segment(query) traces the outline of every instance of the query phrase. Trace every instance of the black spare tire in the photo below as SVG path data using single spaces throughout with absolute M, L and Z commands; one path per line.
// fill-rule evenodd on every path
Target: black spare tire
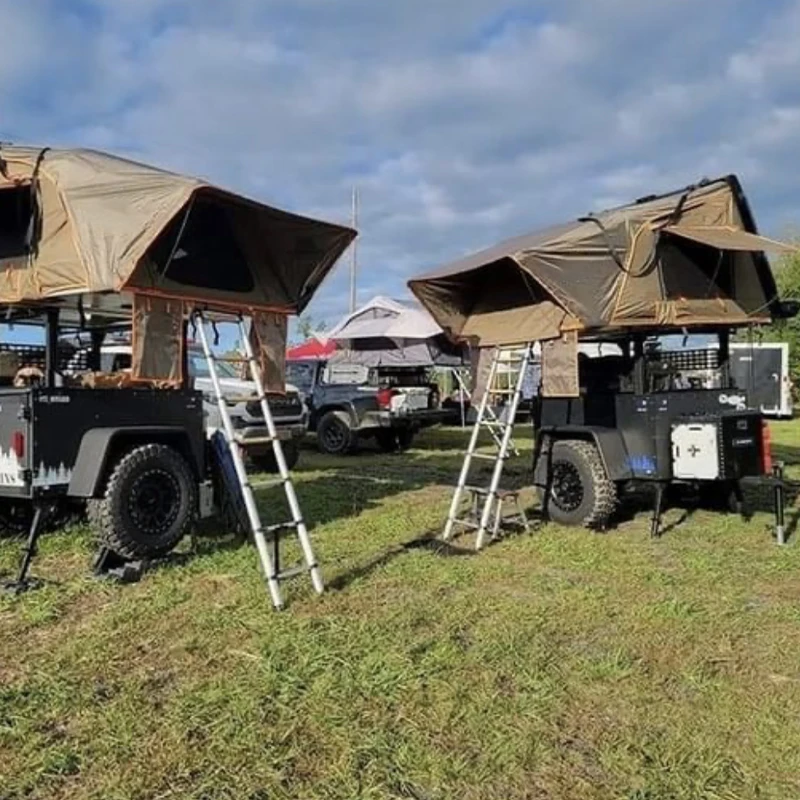
M 614 512 L 617 500 L 616 484 L 608 479 L 605 468 L 597 448 L 590 442 L 575 440 L 562 440 L 553 443 L 549 461 L 549 471 L 546 490 L 540 490 L 543 508 L 552 521 L 565 525 L 592 528 L 603 527 Z M 543 458 L 548 458 L 548 454 L 543 454 Z
M 197 485 L 189 465 L 181 454 L 171 447 L 160 444 L 147 444 L 134 447 L 122 455 L 115 464 L 108 479 L 103 497 L 89 501 L 88 508 L 90 522 L 100 542 L 121 556 L 131 559 L 162 556 L 172 550 L 189 530 L 194 520 L 197 506 Z

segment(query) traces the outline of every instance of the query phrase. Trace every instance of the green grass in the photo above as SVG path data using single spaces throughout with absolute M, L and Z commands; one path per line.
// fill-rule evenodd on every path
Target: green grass
M 441 528 L 466 437 L 460 430 L 426 433 L 406 456 L 363 455 L 339 460 L 304 451 L 297 477 L 300 496 L 331 591 L 318 599 L 303 579 L 287 586 L 288 611 L 271 612 L 252 548 L 204 538 L 190 561 L 152 573 L 140 585 L 114 586 L 87 578 L 91 541 L 81 528 L 45 538 L 33 573 L 52 582 L 20 599 L 0 599 L 0 799 L 230 798 L 256 800 L 283 798 L 624 798 L 628 800 L 785 799 L 800 797 L 800 549 L 773 545 L 765 513 L 749 521 L 699 510 L 656 542 L 649 539 L 647 514 L 641 512 L 605 535 L 547 526 L 528 536 L 510 536 L 477 555 L 408 544 Z M 800 423 L 773 425 L 780 456 L 799 464 Z M 280 520 L 279 490 L 264 486 L 260 498 L 270 519 Z M 0 541 L 0 568 L 11 569 L 17 558 L 19 542 Z M 524 441 L 524 458 L 509 465 L 510 480 L 523 485 L 531 441 Z M 676 508 L 667 512 L 667 525 L 681 517 Z

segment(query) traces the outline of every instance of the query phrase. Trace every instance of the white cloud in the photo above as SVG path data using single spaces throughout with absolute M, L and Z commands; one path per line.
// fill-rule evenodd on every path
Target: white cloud
M 351 185 L 359 183 L 362 203 L 359 254 L 363 288 L 398 295 L 407 276 L 509 235 L 711 174 L 741 172 L 763 227 L 786 226 L 796 214 L 795 162 L 800 125 L 799 66 L 800 0 L 775 0 L 761 7 L 730 0 L 676 0 L 668 5 L 629 0 L 565 0 L 557 5 L 539 0 L 410 0 L 381 4 L 369 0 L 228 0 L 224 4 L 174 0 L 52 0 L 28 3 L 0 0 L 5 43 L 0 50 L 0 134 L 49 143 L 76 143 L 116 150 L 204 176 L 271 202 L 342 221 L 348 220 Z M 318 316 L 335 316 L 347 303 L 345 267 L 323 287 L 312 308 Z

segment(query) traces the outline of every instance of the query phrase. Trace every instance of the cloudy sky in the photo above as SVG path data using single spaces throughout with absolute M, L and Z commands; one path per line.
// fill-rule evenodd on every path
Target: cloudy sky
M 360 187 L 359 301 L 378 293 L 402 297 L 406 278 L 500 239 L 655 191 L 676 188 L 700 177 L 739 172 L 764 232 L 779 236 L 800 228 L 800 0 L 559 0 L 24 0 L 0 0 L 0 140 L 107 149 L 190 173 L 286 208 L 338 221 L 349 219 L 351 186 Z M 312 316 L 332 322 L 348 307 L 348 274 L 346 257 L 312 302 Z

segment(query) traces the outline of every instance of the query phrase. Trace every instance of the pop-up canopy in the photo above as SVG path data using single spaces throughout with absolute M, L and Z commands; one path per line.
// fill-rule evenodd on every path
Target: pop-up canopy
M 787 251 L 794 248 L 757 235 L 755 223 L 736 176 L 701 183 L 667 195 L 645 197 L 629 205 L 514 239 L 462 259 L 439 271 L 410 281 L 409 287 L 443 329 L 454 339 L 471 339 L 483 346 L 553 339 L 571 330 L 581 336 L 611 333 L 627 329 L 676 329 L 770 323 L 778 300 L 774 279 L 763 250 Z
M 196 301 L 214 308 L 238 308 L 298 313 L 304 309 L 319 285 L 357 233 L 351 229 L 282 211 L 225 191 L 205 182 L 91 150 L 58 150 L 3 145 L 0 149 L 0 304 L 51 301 L 68 296 L 126 292 Z

